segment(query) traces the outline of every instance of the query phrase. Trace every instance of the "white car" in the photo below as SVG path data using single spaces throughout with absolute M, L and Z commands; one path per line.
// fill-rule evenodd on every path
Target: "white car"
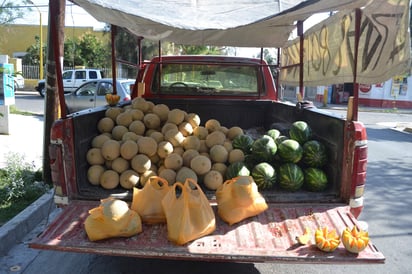
M 66 103 L 67 113 L 71 113 L 86 109 L 107 105 L 105 97 L 106 94 L 113 94 L 113 82 L 112 78 L 104 78 L 102 79 L 90 80 L 79 87 L 79 88 L 72 92 L 65 94 L 65 99 Z M 116 89 L 117 93 L 120 97 L 120 102 L 127 101 L 131 99 L 130 94 L 131 86 L 136 83 L 134 79 L 116 79 Z
M 25 80 L 23 76 L 19 74 L 15 74 L 17 75 L 13 76 L 14 80 L 14 88 L 16 92 L 16 90 L 20 90 L 24 89 Z

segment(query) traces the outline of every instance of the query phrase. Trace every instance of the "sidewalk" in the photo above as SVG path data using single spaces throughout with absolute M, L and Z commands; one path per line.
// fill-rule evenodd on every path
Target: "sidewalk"
M 34 164 L 36 168 L 42 168 L 43 148 L 43 141 L 44 129 L 43 125 L 44 117 L 40 115 L 30 116 L 25 115 L 9 114 L 9 134 L 0 134 L 0 144 L 1 148 L 0 153 L 0 168 L 3 168 L 6 164 L 9 153 L 16 153 L 21 156 L 25 162 Z

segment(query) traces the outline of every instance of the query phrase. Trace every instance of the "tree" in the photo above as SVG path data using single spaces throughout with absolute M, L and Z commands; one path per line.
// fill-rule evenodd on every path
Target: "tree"
M 23 17 L 24 13 L 24 9 L 17 6 L 16 7 L 15 1 L 11 1 L 3 0 L 2 1 L 0 5 L 0 25 L 7 25 L 14 22 L 15 20 Z M 25 0 L 20 1 L 24 4 L 28 4 L 29 2 Z
M 38 35 L 36 35 L 34 39 L 35 39 L 35 44 L 31 45 L 30 47 L 26 49 L 27 54 L 22 58 L 22 62 L 25 64 L 30 65 L 39 65 L 40 56 L 39 55 L 40 39 Z M 45 62 L 45 58 L 46 54 L 45 49 L 43 46 L 43 65 Z
M 110 66 L 110 51 L 109 44 L 106 44 L 91 33 L 86 33 L 79 38 L 67 38 L 64 43 L 64 55 L 63 66 L 68 67 L 82 66 L 100 68 Z M 35 36 L 36 43 L 27 48 L 27 54 L 23 58 L 23 64 L 34 65 L 39 64 L 39 37 Z M 47 52 L 47 47 L 43 47 L 43 53 Z M 42 55 L 46 57 L 46 54 Z

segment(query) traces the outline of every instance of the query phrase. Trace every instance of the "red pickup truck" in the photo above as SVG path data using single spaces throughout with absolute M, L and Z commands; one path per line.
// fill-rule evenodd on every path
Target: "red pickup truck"
M 84 222 L 90 209 L 98 205 L 100 200 L 111 196 L 130 202 L 132 198 L 132 191 L 121 187 L 109 190 L 92 184 L 88 181 L 87 172 L 90 165 L 86 162 L 86 154 L 94 137 L 98 135 L 97 122 L 104 116 L 109 106 L 74 113 L 56 121 L 51 130 L 50 156 L 53 182 L 56 188 L 55 202 L 64 209 L 47 230 L 29 245 L 33 248 L 151 258 L 165 258 L 216 261 L 296 261 L 318 263 L 348 263 L 383 262 L 385 258 L 371 243 L 357 257 L 346 251 L 342 244 L 332 254 L 321 251 L 314 245 L 297 245 L 296 238 L 309 226 L 314 232 L 317 227 L 329 227 L 340 232 L 347 227 L 361 227 L 357 219 L 363 207 L 363 192 L 365 184 L 367 159 L 367 144 L 365 127 L 359 122 L 346 120 L 325 111 L 277 101 L 276 87 L 270 67 L 261 59 L 214 56 L 165 56 L 146 63 L 139 76 L 134 93 L 155 104 L 165 104 L 171 109 L 177 108 L 199 116 L 203 125 L 208 119 L 215 119 L 228 128 L 235 126 L 255 132 L 264 132 L 273 127 L 286 129 L 297 120 L 305 121 L 312 129 L 314 138 L 326 145 L 329 160 L 325 168 L 329 181 L 327 189 L 321 192 L 312 192 L 305 190 L 293 192 L 275 188 L 261 191 L 270 208 L 263 213 L 231 227 L 217 217 L 217 228 L 214 233 L 191 242 L 183 246 L 176 246 L 167 240 L 167 230 L 165 224 L 143 225 L 143 233 L 129 238 L 116 238 L 95 242 L 88 241 L 84 227 Z M 204 189 L 214 209 L 216 204 L 214 191 Z M 121 103 L 120 107 L 130 107 L 133 102 Z

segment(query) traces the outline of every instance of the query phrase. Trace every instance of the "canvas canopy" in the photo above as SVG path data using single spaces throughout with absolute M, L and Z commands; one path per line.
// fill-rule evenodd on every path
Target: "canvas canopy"
M 281 66 L 288 69 L 281 70 L 280 80 L 283 85 L 326 85 L 334 83 L 352 82 L 356 73 L 358 83 L 371 84 L 385 81 L 410 69 L 409 0 L 241 0 L 123 0 L 72 0 L 98 20 L 107 23 L 125 28 L 135 35 L 152 40 L 174 42 L 179 44 L 248 47 L 282 48 Z M 291 32 L 296 29 L 297 21 L 303 21 L 313 15 L 332 11 L 334 15 L 309 30 L 304 36 L 303 60 L 301 60 L 300 39 L 291 40 Z M 362 11 L 360 24 L 358 61 L 355 66 L 355 9 Z M 298 64 L 303 61 L 303 82 L 300 82 L 300 68 Z
M 351 9 L 363 6 L 369 2 L 365 0 L 310 0 L 306 1 L 296 0 L 161 0 L 126 0 L 122 1 L 114 0 L 74 0 L 73 2 L 79 5 L 99 21 L 119 26 L 127 29 L 132 33 L 150 40 L 175 42 L 180 44 L 249 47 L 283 47 L 290 36 L 291 32 L 295 29 L 297 20 L 304 20 L 315 13 Z

